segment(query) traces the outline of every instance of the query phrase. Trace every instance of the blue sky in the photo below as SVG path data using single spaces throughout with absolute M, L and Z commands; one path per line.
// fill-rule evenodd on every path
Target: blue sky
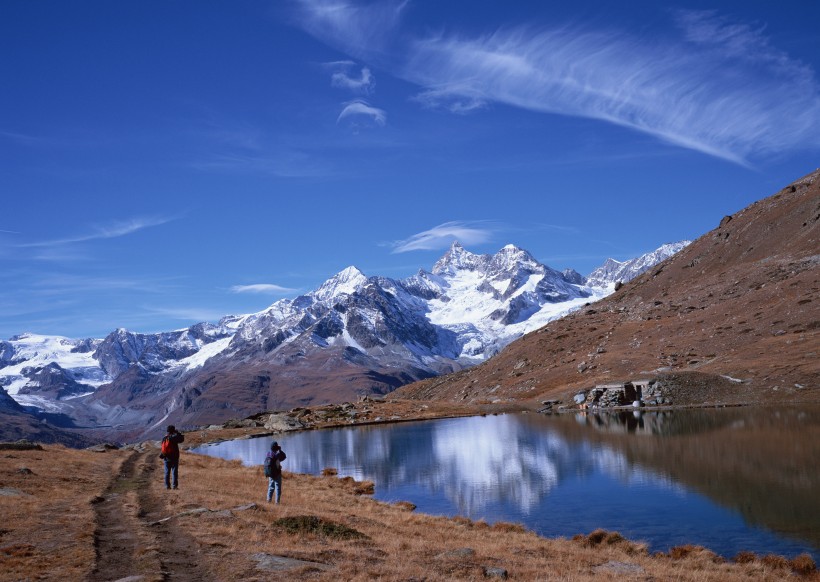
M 0 339 L 24 332 L 100 338 L 118 326 L 145 332 L 172 330 L 227 314 L 257 312 L 277 299 L 305 293 L 350 264 L 370 275 L 402 277 L 431 266 L 455 238 L 474 253 L 493 253 L 509 242 L 524 248 L 548 266 L 588 273 L 610 256 L 624 261 L 668 242 L 701 236 L 728 215 L 817 168 L 820 149 L 820 3 L 812 0 L 712 2 L 572 2 L 281 0 L 139 2 L 4 0 L 0 14 Z

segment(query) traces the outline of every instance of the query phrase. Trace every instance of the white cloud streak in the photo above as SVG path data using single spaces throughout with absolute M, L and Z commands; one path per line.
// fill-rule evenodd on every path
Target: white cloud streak
M 363 67 L 358 78 L 351 77 L 346 70 L 340 70 L 333 73 L 331 77 L 331 86 L 339 88 L 349 90 L 354 92 L 366 94 L 372 92 L 375 87 L 375 80 L 369 67 Z
M 20 248 L 43 247 L 53 247 L 90 241 L 100 239 L 107 239 L 116 238 L 128 235 L 150 227 L 157 226 L 170 222 L 174 218 L 160 217 L 142 217 L 112 222 L 105 225 L 98 225 L 92 229 L 93 232 L 73 237 L 28 243 L 17 245 Z
M 400 22 L 400 17 L 409 0 L 378 2 L 362 4 L 346 0 L 297 0 L 299 24 L 315 37 L 331 44 L 342 41 L 349 53 L 355 56 L 369 55 L 391 42 L 391 34 Z
M 249 285 L 237 285 L 230 288 L 231 292 L 236 293 L 270 294 L 285 294 L 293 292 L 297 290 L 273 284 L 251 284 Z
M 394 242 L 392 253 L 401 253 L 419 250 L 437 250 L 449 247 L 455 240 L 465 245 L 480 244 L 492 240 L 496 229 L 483 222 L 466 222 L 452 221 L 437 226 L 431 229 L 415 234 L 405 240 Z
M 344 104 L 344 107 L 337 119 L 337 123 L 347 118 L 364 116 L 368 118 L 378 125 L 385 126 L 387 116 L 384 110 L 371 106 L 367 103 L 361 100 L 355 100 Z
M 519 27 L 502 29 L 479 37 L 448 34 L 421 38 L 398 32 L 403 3 L 359 4 L 351 1 L 301 0 L 303 28 L 320 40 L 367 62 L 375 63 L 422 88 L 416 99 L 425 105 L 464 114 L 495 102 L 536 112 L 592 118 L 641 132 L 675 145 L 746 166 L 751 160 L 789 150 L 820 148 L 820 89 L 813 70 L 772 46 L 759 30 L 721 18 L 713 12 L 678 12 L 674 14 L 678 33 L 671 29 L 652 39 L 622 30 L 593 30 L 576 27 L 550 28 Z

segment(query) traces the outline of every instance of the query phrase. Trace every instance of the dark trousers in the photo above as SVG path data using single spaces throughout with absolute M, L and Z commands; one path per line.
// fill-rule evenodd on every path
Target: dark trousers
M 175 490 L 178 486 L 178 472 L 179 458 L 164 458 L 164 476 L 166 488 L 170 488 L 172 485 Z M 171 481 L 172 478 L 173 484 Z

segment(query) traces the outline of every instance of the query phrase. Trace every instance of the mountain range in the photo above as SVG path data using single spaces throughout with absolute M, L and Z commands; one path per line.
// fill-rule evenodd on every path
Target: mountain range
M 282 299 L 259 313 L 225 317 L 215 324 L 203 323 L 171 332 L 144 334 L 118 329 L 101 339 L 79 339 L 25 334 L 0 342 L 0 382 L 15 404 L 56 426 L 87 429 L 91 434 L 130 437 L 150 433 L 168 421 L 183 425 L 214 423 L 264 410 L 350 400 L 368 394 L 384 394 L 411 382 L 472 367 L 495 354 L 512 341 L 613 292 L 616 284 L 628 281 L 686 246 L 686 240 L 623 263 L 610 259 L 587 278 L 572 270 L 560 272 L 539 263 L 526 251 L 510 244 L 492 255 L 473 254 L 456 243 L 428 270 L 400 280 L 376 276 L 368 277 L 354 267 L 345 268 L 315 290 L 294 299 Z
M 554 321 L 512 343 L 490 361 L 452 375 L 416 383 L 397 390 L 397 395 L 415 399 L 465 402 L 558 400 L 571 405 L 576 395 L 598 385 L 643 381 L 663 386 L 664 404 L 713 405 L 820 401 L 820 268 L 820 171 L 815 171 L 772 195 L 732 215 L 722 217 L 715 228 L 600 301 Z M 615 264 L 604 265 L 604 275 L 618 271 Z

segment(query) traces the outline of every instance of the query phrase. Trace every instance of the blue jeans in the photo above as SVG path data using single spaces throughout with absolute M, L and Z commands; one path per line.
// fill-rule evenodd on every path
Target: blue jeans
M 173 487 L 175 490 L 178 486 L 178 469 L 179 459 L 164 458 L 164 476 L 166 488 L 172 487 L 171 476 L 173 480 Z
M 269 503 L 272 499 L 275 492 L 275 502 L 278 504 L 280 501 L 282 485 L 282 479 L 281 475 L 278 477 L 269 477 L 269 482 L 267 494 L 267 500 Z

